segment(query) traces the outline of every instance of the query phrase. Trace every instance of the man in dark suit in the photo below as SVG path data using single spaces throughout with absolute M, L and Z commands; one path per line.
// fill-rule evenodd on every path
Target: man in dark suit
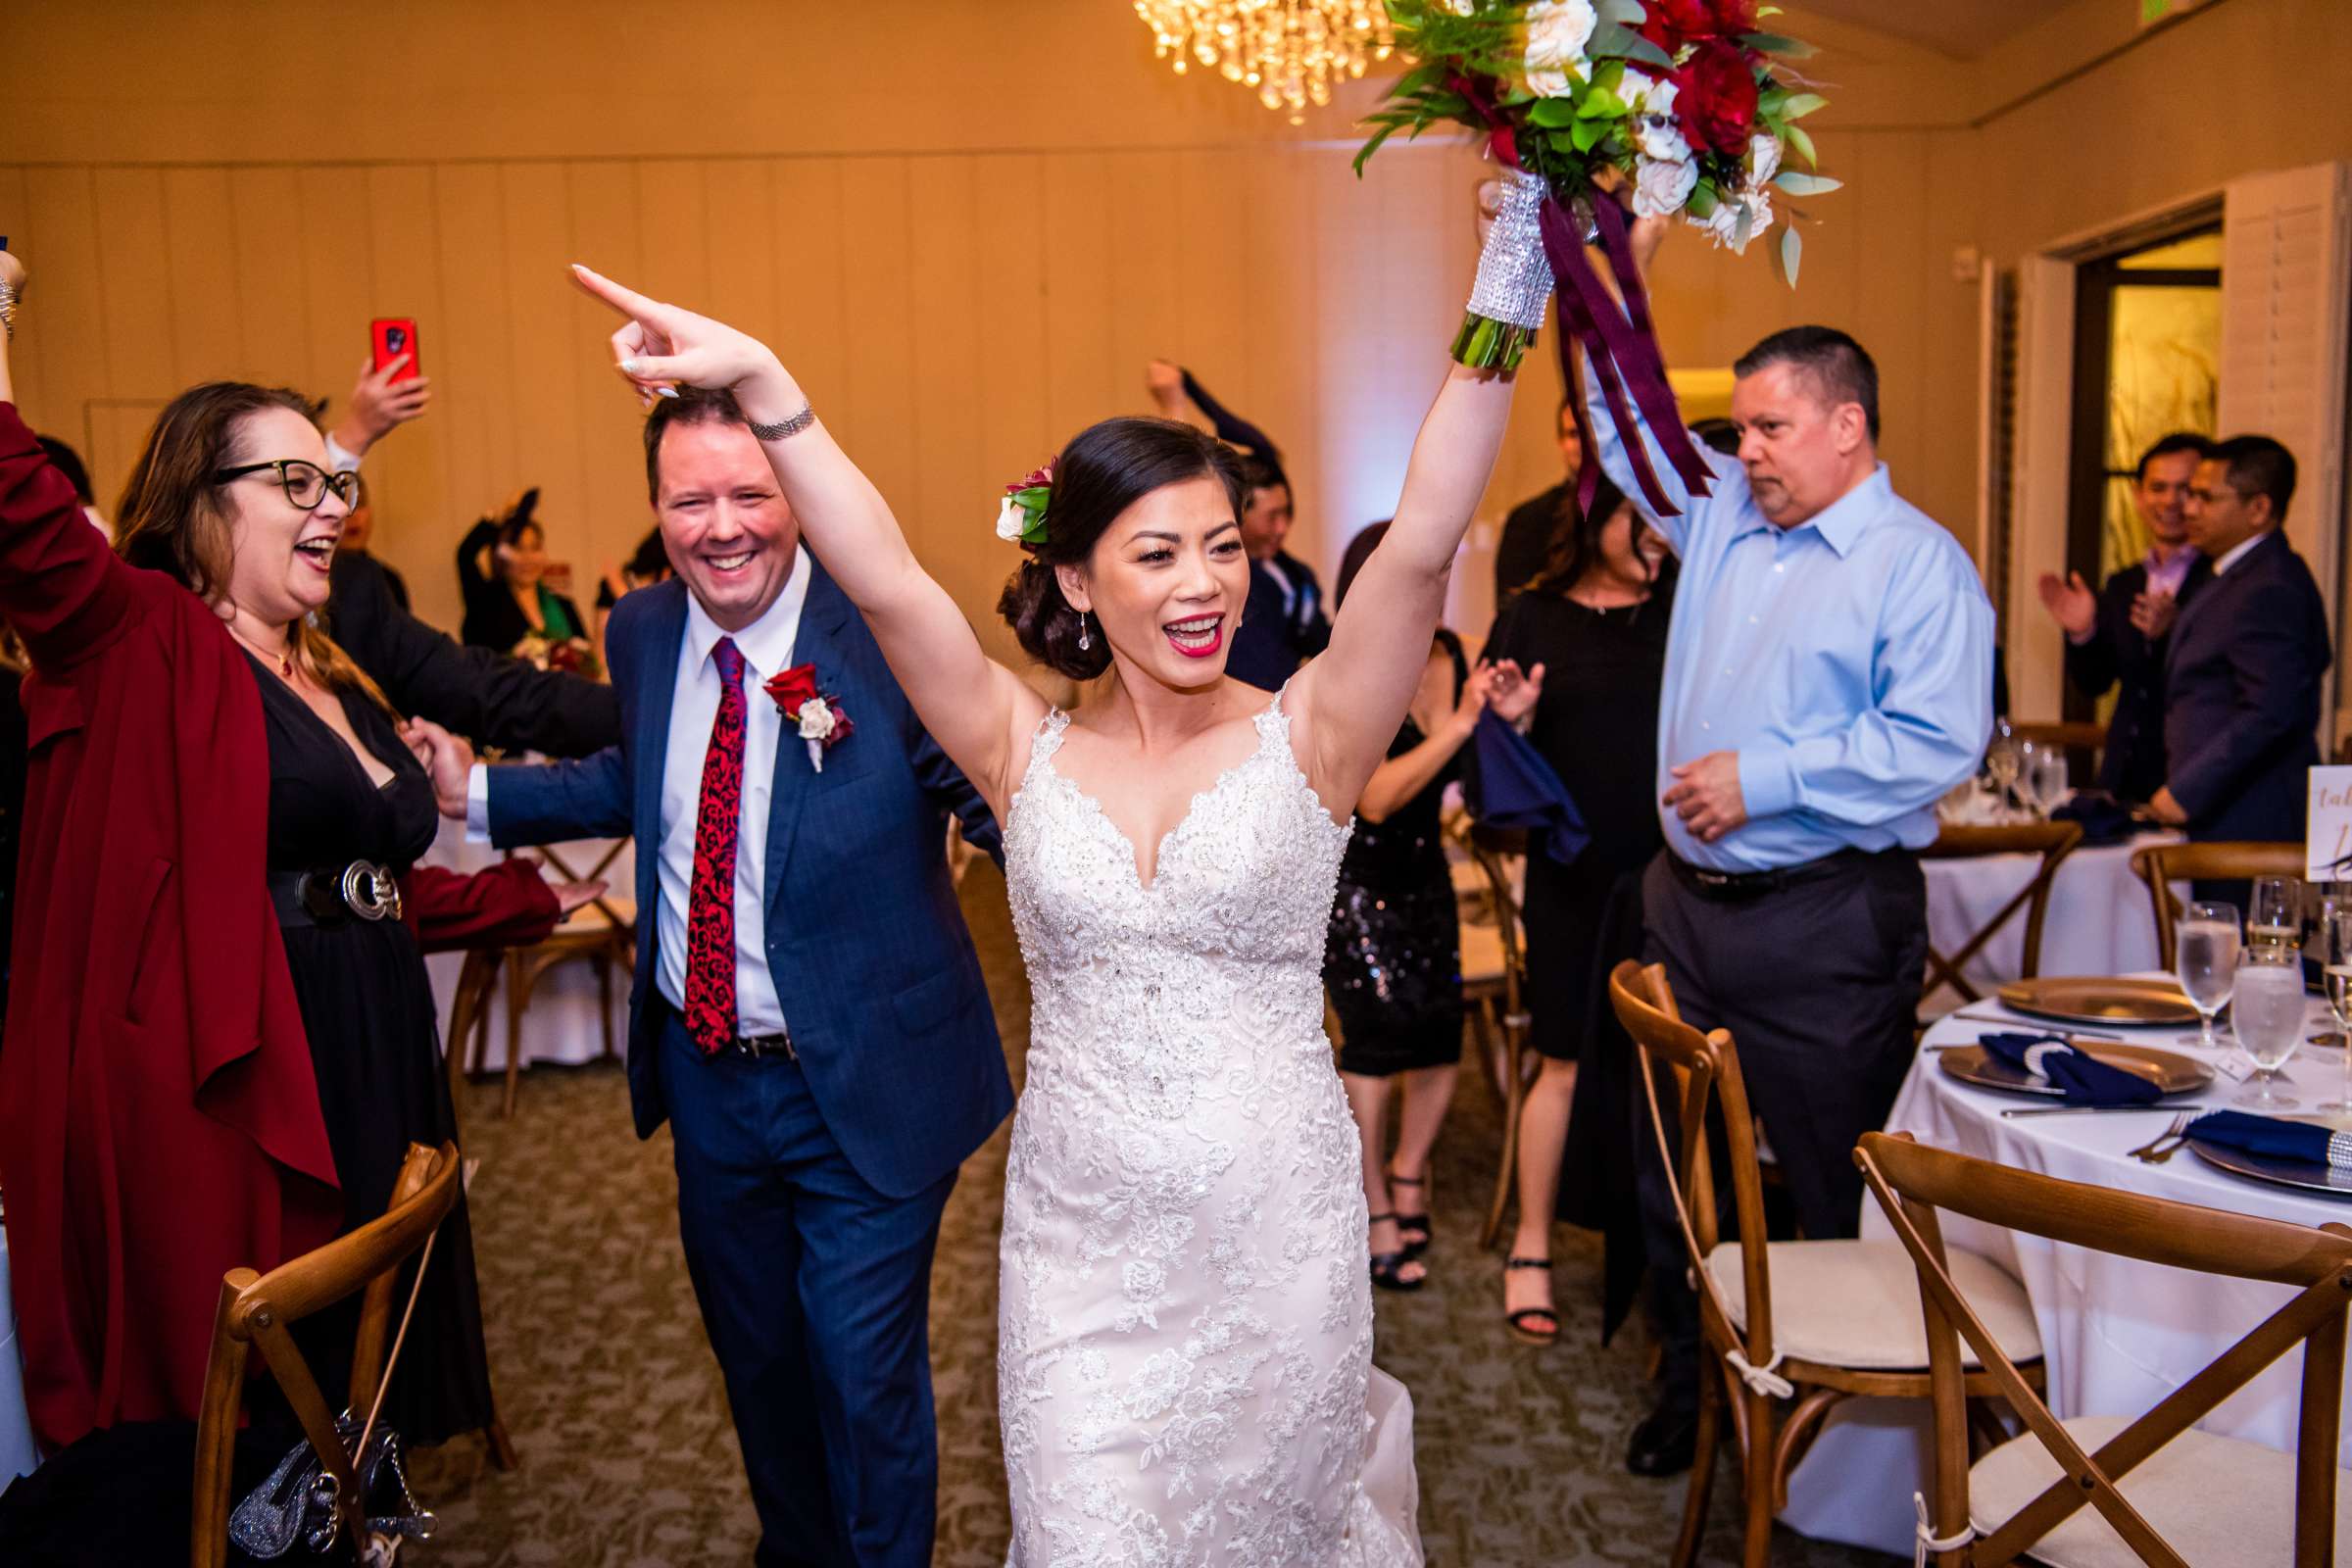
M 1243 543 L 1250 564 L 1250 589 L 1228 657 L 1227 673 L 1267 691 L 1279 690 L 1303 662 L 1321 653 L 1329 644 L 1331 631 L 1316 575 L 1304 563 L 1281 550 L 1293 521 L 1294 508 L 1287 477 L 1273 461 L 1261 456 L 1246 456 L 1242 462 L 1250 496 L 1240 521 Z
M 2042 573 L 2037 585 L 2042 604 L 2068 636 L 2064 667 L 2079 691 L 2095 700 L 2121 681 L 2096 784 L 2122 801 L 2146 803 L 2166 780 L 2164 671 L 2173 617 L 2210 580 L 2210 564 L 2186 540 L 2186 493 L 2211 444 L 2201 436 L 2178 431 L 2155 442 L 2138 460 L 2132 503 L 2152 542 L 2145 560 L 2112 573 L 2095 598 L 2080 574 Z
M 684 1251 L 730 1402 L 762 1531 L 757 1563 L 919 1567 L 932 1559 L 937 1459 L 927 1339 L 929 1272 L 940 1217 L 959 1164 L 1005 1117 L 1013 1101 L 988 995 L 945 861 L 948 810 L 992 854 L 1000 841 L 979 797 L 926 735 L 851 603 L 805 550 L 762 447 L 730 395 L 687 389 L 658 402 L 646 427 L 649 486 L 675 578 L 622 597 L 609 621 L 608 647 L 623 718 L 620 743 L 579 762 L 471 770 L 436 757 L 440 808 L 501 845 L 634 833 L 639 931 L 627 1070 L 639 1136 L 671 1121 Z M 813 725 L 807 698 L 799 676 L 823 700 L 826 717 Z
M 2185 510 L 2187 539 L 2212 564 L 2212 581 L 2179 613 L 2165 670 L 2167 777 L 2150 802 L 2159 820 L 2185 827 L 2192 840 L 2299 841 L 2304 837 L 2309 767 L 2321 760 L 2316 740 L 2321 685 L 2333 658 L 2324 601 L 2308 568 L 2283 536 L 2282 526 L 2295 484 L 2296 465 L 2285 447 L 2266 436 L 2248 435 L 2218 443 L 2196 470 Z

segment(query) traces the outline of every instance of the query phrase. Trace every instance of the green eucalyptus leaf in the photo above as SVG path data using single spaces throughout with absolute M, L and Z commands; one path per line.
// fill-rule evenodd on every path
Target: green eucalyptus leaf
M 1793 196 L 1802 197 L 1823 194 L 1841 188 L 1842 182 L 1837 178 L 1794 171 L 1783 171 L 1774 177 L 1773 184 Z
M 1627 27 L 1636 27 L 1647 19 L 1645 9 L 1640 0 L 1598 0 L 1595 12 L 1601 21 L 1614 23 Z
M 1702 178 L 1695 185 L 1687 205 L 1691 216 L 1702 220 L 1710 217 L 1718 206 L 1718 194 L 1711 182 Z
M 1628 34 L 1630 41 L 1619 53 L 1625 58 L 1662 72 L 1671 72 L 1674 67 L 1673 59 L 1659 46 L 1638 33 Z
M 1740 42 L 1763 53 L 1787 59 L 1805 59 L 1817 53 L 1815 46 L 1796 39 L 1773 33 L 1753 32 L 1743 36 Z
M 1828 100 L 1817 93 L 1805 92 L 1788 96 L 1781 112 L 1785 118 L 1791 121 L 1803 118 L 1827 106 Z
M 1536 101 L 1527 112 L 1528 122 L 1542 128 L 1558 128 L 1571 124 L 1578 117 L 1579 112 L 1575 102 L 1566 98 L 1543 98 Z
M 1792 289 L 1796 286 L 1801 259 L 1802 242 L 1798 227 L 1792 222 L 1785 225 L 1779 251 L 1783 271 L 1788 286 Z
M 1786 128 L 1786 136 L 1788 143 L 1804 160 L 1809 167 L 1818 168 L 1818 160 L 1813 140 L 1802 124 L 1790 123 Z
M 1593 120 L 1579 120 L 1571 129 L 1572 144 L 1579 153 L 1588 153 L 1607 135 L 1607 127 L 1603 122 Z
M 1629 107 L 1611 92 L 1596 89 L 1586 94 L 1577 105 L 1576 114 L 1579 119 L 1593 120 L 1622 118 L 1629 113 Z

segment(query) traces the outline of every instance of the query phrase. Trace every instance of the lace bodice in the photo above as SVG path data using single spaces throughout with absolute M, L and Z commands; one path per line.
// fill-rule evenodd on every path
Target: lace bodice
M 1256 718 L 1257 748 L 1200 794 L 1159 846 L 1152 884 L 1141 882 L 1133 847 L 1102 809 L 1054 768 L 1068 718 L 1049 714 L 1008 812 L 1004 846 L 1012 909 L 1033 991 L 1031 1040 L 1006 1174 L 999 1393 L 1019 1568 L 1150 1568 L 1416 1564 L 1407 1400 L 1374 1370 L 1358 1146 L 1323 1028 L 1321 963 L 1338 870 L 1350 829 L 1334 822 L 1297 765 L 1279 699 Z

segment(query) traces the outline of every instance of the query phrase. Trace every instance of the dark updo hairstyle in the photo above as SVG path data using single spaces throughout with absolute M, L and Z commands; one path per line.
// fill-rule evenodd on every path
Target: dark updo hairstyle
M 1230 447 L 1191 425 L 1161 418 L 1118 417 L 1097 422 L 1074 437 L 1054 462 L 1051 497 L 1045 516 L 1045 542 L 1034 547 L 1004 586 L 997 607 L 1027 654 L 1057 673 L 1078 681 L 1093 680 L 1110 666 L 1107 639 L 1098 634 L 1081 650 L 1082 617 L 1062 594 L 1055 566 L 1084 564 L 1107 527 L 1127 509 L 1153 491 L 1202 477 L 1219 480 L 1238 519 L 1247 496 L 1241 461 Z

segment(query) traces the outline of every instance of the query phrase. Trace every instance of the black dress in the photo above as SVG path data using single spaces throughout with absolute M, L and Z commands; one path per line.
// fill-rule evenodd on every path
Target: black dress
M 1542 854 L 1530 855 L 1524 909 L 1533 1042 L 1544 1054 L 1580 1063 L 1558 1188 L 1557 1215 L 1604 1236 L 1603 1343 L 1635 1300 L 1646 1261 L 1635 1174 L 1638 1161 L 1655 1158 L 1631 1045 L 1606 999 L 1606 976 L 1617 963 L 1642 953 L 1641 871 L 1663 846 L 1655 778 L 1657 721 L 1674 580 L 1670 563 L 1642 606 L 1593 610 L 1553 592 L 1524 591 L 1507 607 L 1489 639 L 1487 657 L 1546 665 L 1529 736 L 1565 784 L 1592 836 L 1582 856 L 1564 867 Z
M 1381 823 L 1358 819 L 1343 859 L 1327 941 L 1325 980 L 1343 1033 L 1338 1064 L 1344 1072 L 1379 1077 L 1456 1062 L 1460 1055 L 1463 1009 L 1457 904 L 1439 825 L 1445 788 L 1458 776 L 1464 756 L 1458 751 L 1418 794 Z M 1407 754 L 1426 739 L 1417 725 L 1407 718 L 1387 755 L 1392 759 Z M 1467 669 L 1455 644 L 1455 695 L 1457 702 Z
M 435 1007 L 420 951 L 402 922 L 354 919 L 283 930 L 287 960 L 313 1057 L 324 1125 L 344 1195 L 346 1231 L 383 1214 L 411 1142 L 436 1146 L 457 1136 L 447 1082 L 439 1068 Z M 272 874 L 342 866 L 366 858 L 403 873 L 431 846 L 438 821 L 429 780 L 380 709 L 362 694 L 345 693 L 342 704 L 354 733 L 394 774 L 378 789 L 347 745 L 292 691 L 257 662 L 254 667 L 266 714 L 271 776 L 267 856 Z M 438 1234 L 384 1417 L 411 1444 L 431 1443 L 487 1426 L 493 1411 L 467 1213 L 463 1196 Z M 305 1323 L 302 1347 L 330 1401 L 346 1387 L 360 1302 L 356 1297 Z M 395 1323 L 410 1283 L 404 1275 L 395 1301 Z

